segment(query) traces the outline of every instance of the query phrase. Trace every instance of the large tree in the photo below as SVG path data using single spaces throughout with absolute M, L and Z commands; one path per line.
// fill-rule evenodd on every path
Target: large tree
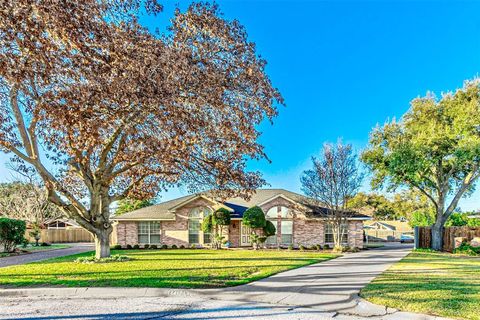
M 457 206 L 461 198 L 471 193 L 480 174 L 480 95 L 479 80 L 465 82 L 464 87 L 453 93 L 444 94 L 440 99 L 431 94 L 412 100 L 410 109 L 401 120 L 388 122 L 382 127 L 377 127 L 371 134 L 369 148 L 362 154 L 362 159 L 374 172 L 373 186 L 378 187 L 387 186 L 390 190 L 403 186 L 418 190 L 430 200 L 435 209 L 435 222 L 432 228 L 432 249 L 442 250 L 444 224 Z
M 97 258 L 110 255 L 109 236 L 112 231 L 109 208 L 112 202 L 127 198 L 143 199 L 152 198 L 161 190 L 180 183 L 187 184 L 192 191 L 212 187 L 226 196 L 235 194 L 247 197 L 251 191 L 264 183 L 259 172 L 246 172 L 246 160 L 266 157 L 258 140 L 259 133 L 256 126 L 266 118 L 271 120 L 277 113 L 275 105 L 283 100 L 265 73 L 266 62 L 256 54 L 255 45 L 247 40 L 245 29 L 238 22 L 221 19 L 217 6 L 193 4 L 184 12 L 176 10 L 169 32 L 162 35 L 154 34 L 138 23 L 141 14 L 158 14 L 162 7 L 154 0 L 103 0 L 29 1 L 31 0 L 1 1 L 0 22 L 0 148 L 35 169 L 44 182 L 50 200 L 94 235 Z
M 319 205 L 326 207 L 328 210 L 323 218 L 330 224 L 333 230 L 334 245 L 336 250 L 341 250 L 342 246 L 342 235 L 347 232 L 348 218 L 352 216 L 353 212 L 348 208 L 348 203 L 357 193 L 361 185 L 363 178 L 363 174 L 360 169 L 356 154 L 354 152 L 351 145 L 344 145 L 339 142 L 336 144 L 325 144 L 319 158 L 312 157 L 313 168 L 305 171 L 301 177 L 302 191 L 308 196 L 318 201 Z

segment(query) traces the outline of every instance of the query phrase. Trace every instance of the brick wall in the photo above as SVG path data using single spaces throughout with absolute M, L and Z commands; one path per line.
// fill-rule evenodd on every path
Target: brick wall
M 361 221 L 350 221 L 348 227 L 348 243 L 350 247 L 363 248 L 363 222 Z
M 117 244 L 122 245 L 120 246 L 125 246 L 129 244 L 134 245 L 138 243 L 138 232 L 137 223 L 135 222 L 119 222 L 116 227 L 117 237 Z
M 228 239 L 231 243 L 231 247 L 240 247 L 240 231 L 241 221 L 239 220 L 232 220 L 228 231 Z
M 298 217 L 294 222 L 294 246 L 297 247 L 301 245 L 308 247 L 315 245 L 324 245 L 324 222 L 319 220 L 307 220 L 303 217 Z

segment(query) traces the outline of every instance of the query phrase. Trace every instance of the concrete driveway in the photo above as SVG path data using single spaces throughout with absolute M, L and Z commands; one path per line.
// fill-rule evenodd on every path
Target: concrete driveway
M 22 255 L 6 257 L 0 258 L 0 267 L 4 267 L 14 265 L 24 264 L 26 263 L 44 260 L 52 258 L 70 255 L 94 250 L 93 243 L 71 243 L 69 248 L 40 251 Z
M 249 284 L 232 288 L 195 290 L 178 289 L 132 288 L 63 288 L 9 289 L 0 291 L 0 319 L 169 319 L 355 319 L 438 319 L 430 316 L 400 312 L 396 310 L 370 304 L 358 298 L 358 291 L 389 266 L 403 257 L 411 250 L 411 246 L 403 245 L 394 245 L 347 255 L 337 259 L 289 271 Z

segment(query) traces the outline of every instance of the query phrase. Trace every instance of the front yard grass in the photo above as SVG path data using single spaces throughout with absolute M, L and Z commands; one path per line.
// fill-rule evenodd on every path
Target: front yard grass
M 221 287 L 239 285 L 270 276 L 279 272 L 331 259 L 339 256 L 334 254 L 317 252 L 262 250 L 258 251 L 248 250 L 228 250 L 181 249 L 177 250 L 112 250 L 112 254 L 126 255 L 133 260 L 126 262 L 119 262 L 87 264 L 73 262 L 76 258 L 84 256 L 92 256 L 92 252 L 79 254 L 22 265 L 0 268 L 0 285 L 5 287 L 36 286 L 59 286 L 82 287 L 88 286 L 135 287 L 194 288 Z
M 479 307 L 480 303 L 480 258 L 454 255 L 446 253 L 424 252 L 413 252 L 385 272 L 362 290 L 361 296 L 376 304 L 384 305 L 406 311 L 418 312 L 447 317 L 462 319 L 480 319 Z

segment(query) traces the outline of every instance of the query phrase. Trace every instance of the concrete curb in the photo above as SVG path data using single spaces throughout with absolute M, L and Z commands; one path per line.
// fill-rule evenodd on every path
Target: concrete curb
M 185 297 L 192 297 L 199 296 L 195 289 L 179 289 L 157 288 L 142 288 L 114 287 L 89 287 L 67 288 L 44 287 L 40 288 L 24 288 L 20 289 L 12 288 L 6 288 L 0 289 L 0 297 L 70 297 L 87 298 L 91 297 L 100 298 L 127 297 L 170 297 L 174 296 Z M 209 290 L 217 290 L 215 289 L 206 289 Z

